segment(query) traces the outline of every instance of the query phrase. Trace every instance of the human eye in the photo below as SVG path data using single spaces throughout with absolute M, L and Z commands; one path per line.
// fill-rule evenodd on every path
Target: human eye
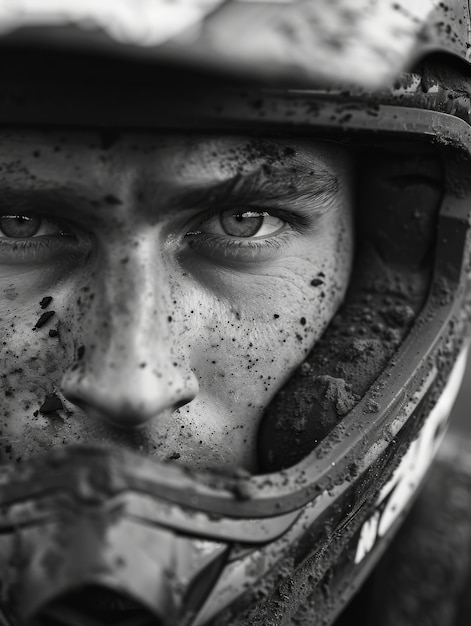
M 187 231 L 186 236 L 191 248 L 204 255 L 225 260 L 250 261 L 267 259 L 286 243 L 296 230 L 296 220 L 279 210 L 254 207 L 241 208 L 235 207 L 217 212 L 199 221 Z
M 187 233 L 190 235 L 203 234 L 211 234 L 242 239 L 248 239 L 273 236 L 283 230 L 287 223 L 279 217 L 263 210 L 231 208 L 209 218 L 202 222 L 195 231 Z
M 74 252 L 83 247 L 77 232 L 72 229 L 66 222 L 41 213 L 14 211 L 7 211 L 0 215 L 0 263 L 7 264 L 48 262 L 55 259 L 57 255 L 65 251 Z
M 41 215 L 12 213 L 0 216 L 0 235 L 2 239 L 12 239 L 17 240 L 35 238 L 54 235 L 65 236 L 71 236 L 64 227 L 56 221 Z

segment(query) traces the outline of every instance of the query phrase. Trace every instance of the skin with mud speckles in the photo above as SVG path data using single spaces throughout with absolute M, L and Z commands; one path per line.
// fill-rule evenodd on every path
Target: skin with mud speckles
M 429 289 L 433 241 L 436 219 L 442 202 L 443 172 L 440 160 L 434 155 L 404 153 L 399 159 L 386 152 L 376 151 L 368 155 L 364 168 L 365 184 L 359 184 L 356 208 L 358 225 L 356 234 L 358 245 L 356 260 L 345 302 L 307 359 L 277 395 L 267 409 L 259 431 L 259 467 L 267 472 L 277 471 L 294 464 L 318 446 L 365 394 L 371 388 L 365 412 L 377 413 L 379 409 L 374 383 L 379 373 L 392 359 L 423 305 Z M 311 288 L 318 290 L 323 289 L 323 276 L 311 280 Z M 338 427 L 336 437 L 343 437 L 342 429 Z M 411 225 L 405 232 L 404 225 Z
M 352 241 L 349 160 L 338 146 L 318 142 L 251 139 L 235 137 L 121 135 L 105 147 L 99 133 L 62 132 L 37 134 L 15 131 L 0 137 L 0 189 L 4 189 L 2 215 L 39 215 L 43 221 L 39 233 L 14 244 L 0 233 L 0 315 L 4 340 L 0 364 L 3 392 L 0 431 L 3 461 L 22 458 L 63 444 L 100 442 L 121 445 L 193 468 L 243 468 L 256 472 L 256 434 L 263 410 L 320 337 L 343 298 L 351 267 Z M 241 237 L 222 231 L 220 214 L 230 209 L 247 221 L 256 213 L 268 225 L 261 236 Z M 51 394 L 57 394 L 64 408 L 45 415 L 38 410 Z M 44 298 L 53 298 L 47 309 L 55 312 L 42 327 L 33 329 L 43 311 Z

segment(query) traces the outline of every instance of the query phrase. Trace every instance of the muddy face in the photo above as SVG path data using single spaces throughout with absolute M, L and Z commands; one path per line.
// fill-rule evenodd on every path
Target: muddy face
M 16 460 L 67 443 L 109 442 L 197 468 L 242 467 L 257 470 L 255 450 L 257 428 L 264 408 L 313 346 L 335 312 L 345 292 L 351 265 L 352 243 L 348 157 L 336 146 L 319 142 L 133 134 L 114 136 L 76 132 L 40 134 L 16 132 L 2 133 L 0 147 L 0 309 L 3 343 L 0 370 L 2 381 L 2 410 L 0 420 L 1 461 Z

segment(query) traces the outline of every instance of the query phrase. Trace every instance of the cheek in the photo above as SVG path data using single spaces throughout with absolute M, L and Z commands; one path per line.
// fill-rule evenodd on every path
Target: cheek
M 10 372 L 17 373 L 18 367 L 22 366 L 22 384 L 18 384 L 16 388 L 21 389 L 25 384 L 30 386 L 46 375 L 53 379 L 57 369 L 56 364 L 61 352 L 58 348 L 59 340 L 58 327 L 60 323 L 62 307 L 60 303 L 61 298 L 56 297 L 56 290 L 46 281 L 33 281 L 29 273 L 12 281 L 0 281 L 0 288 L 4 294 L 0 307 L 0 317 L 2 329 L 2 348 L 1 363 L 3 379 Z
M 188 345 L 191 349 L 192 368 L 198 376 L 200 387 L 199 402 L 206 398 L 213 410 L 205 413 L 205 423 L 209 429 L 244 429 L 245 445 L 249 447 L 254 440 L 259 420 L 265 408 L 296 367 L 305 359 L 327 326 L 344 296 L 351 268 L 353 235 L 348 223 L 342 228 L 333 223 L 320 239 L 303 241 L 296 254 L 263 266 L 257 272 L 241 273 L 219 270 L 218 278 L 213 280 L 214 289 L 193 305 L 191 331 L 189 324 Z
M 50 447 L 52 441 L 57 442 L 57 432 L 60 425 L 42 414 L 40 410 L 46 399 L 60 387 L 61 376 L 67 362 L 67 351 L 60 339 L 60 331 L 62 311 L 60 290 L 52 288 L 46 281 L 33 281 L 30 272 L 12 279 L 11 274 L 6 281 L 0 281 L 0 288 L 5 296 L 1 303 L 2 347 L 0 362 L 0 369 L 2 397 L 2 411 L 0 419 L 0 439 L 1 453 L 0 460 L 11 459 L 12 445 L 15 450 L 15 458 L 18 462 L 23 455 L 43 447 Z M 54 298 L 46 308 L 41 308 L 40 302 L 47 297 Z

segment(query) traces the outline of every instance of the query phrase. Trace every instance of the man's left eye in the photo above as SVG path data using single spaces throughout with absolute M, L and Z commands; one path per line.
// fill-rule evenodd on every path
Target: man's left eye
M 58 235 L 66 235 L 68 234 L 61 225 L 57 222 L 40 215 L 32 214 L 13 214 L 9 215 L 0 215 L 0 236 L 13 239 L 25 239 L 34 237 Z
M 209 234 L 226 235 L 231 237 L 242 238 L 264 237 L 271 236 L 284 228 L 285 222 L 281 219 L 265 211 L 229 209 L 217 215 L 212 217 L 207 220 L 198 226 L 197 231 L 188 234 Z

